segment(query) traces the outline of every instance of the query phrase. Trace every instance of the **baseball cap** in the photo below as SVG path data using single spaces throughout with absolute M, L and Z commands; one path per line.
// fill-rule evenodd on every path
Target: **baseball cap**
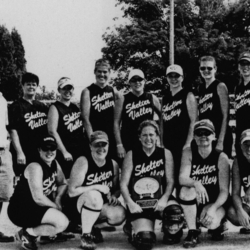
M 53 150 L 56 150 L 57 148 L 57 143 L 54 137 L 50 135 L 45 135 L 41 140 L 39 146 L 42 150 L 45 149 L 51 148 L 49 149 Z
M 204 129 L 208 130 L 213 133 L 215 133 L 215 129 L 213 124 L 210 120 L 206 119 L 202 119 L 204 120 L 201 120 L 195 123 L 194 127 L 194 131 L 196 131 L 200 129 Z
M 106 133 L 102 131 L 96 131 L 92 133 L 90 137 L 90 142 L 91 144 L 95 142 L 95 143 L 98 142 L 104 142 L 108 143 L 109 142 L 108 137 Z
M 72 86 L 74 89 L 74 85 L 71 79 L 67 77 L 61 77 L 63 78 L 59 79 L 58 84 L 58 89 L 62 88 L 68 85 Z
M 134 76 L 138 76 L 143 79 L 145 78 L 144 73 L 139 69 L 134 69 L 132 70 L 131 70 L 128 77 L 128 81 L 130 81 Z
M 247 129 L 243 131 L 240 138 L 240 142 L 242 145 L 245 141 L 250 140 L 250 129 Z
M 239 62 L 243 60 L 249 61 L 250 63 L 250 52 L 246 51 L 247 52 L 243 52 L 239 57 L 238 63 Z
M 166 73 L 167 76 L 169 73 L 176 73 L 182 76 L 183 76 L 183 71 L 181 67 L 181 66 L 175 64 L 171 64 L 173 65 L 168 66 Z

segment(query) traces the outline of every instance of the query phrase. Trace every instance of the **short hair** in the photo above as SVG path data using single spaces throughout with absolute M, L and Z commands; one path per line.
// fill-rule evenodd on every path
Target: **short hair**
M 138 135 L 140 135 L 144 127 L 150 126 L 154 128 L 157 135 L 159 136 L 160 134 L 159 127 L 157 123 L 155 121 L 151 120 L 146 120 L 142 122 L 139 126 L 138 131 Z
M 199 63 L 203 62 L 210 61 L 214 62 L 214 66 L 216 66 L 216 59 L 212 56 L 203 56 L 199 59 Z
M 31 83 L 35 82 L 38 86 L 39 84 L 39 80 L 38 76 L 32 73 L 28 72 L 27 72 L 23 74 L 22 77 L 22 85 L 26 84 L 24 83 L 33 82 Z
M 108 67 L 109 72 L 111 70 L 111 66 L 109 61 L 107 59 L 101 58 L 102 59 L 98 59 L 95 63 L 94 73 L 95 71 L 96 73 L 97 68 L 101 66 L 105 66 Z

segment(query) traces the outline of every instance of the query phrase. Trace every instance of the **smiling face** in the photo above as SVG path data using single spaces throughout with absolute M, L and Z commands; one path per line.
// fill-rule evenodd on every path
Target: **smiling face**
M 96 79 L 96 83 L 101 86 L 105 86 L 108 82 L 110 74 L 110 69 L 109 67 L 104 65 L 101 65 L 96 68 L 94 74 L 95 72 Z
M 94 158 L 100 160 L 104 160 L 106 157 L 108 152 L 109 146 L 109 144 L 107 142 L 103 141 L 99 141 L 97 142 L 92 142 L 90 146 L 92 154 Z
M 171 72 L 173 73 L 169 73 L 167 76 L 168 83 L 170 84 L 170 88 L 173 88 L 171 89 L 175 88 L 178 89 L 176 88 L 180 88 L 182 87 L 183 77 L 184 76 L 182 76 L 177 73 Z
M 194 132 L 194 138 L 198 146 L 199 148 L 199 146 L 203 147 L 210 146 L 215 139 L 215 134 L 210 131 L 206 129 L 199 129 Z
M 64 86 L 63 88 L 61 88 L 58 90 L 61 96 L 61 99 L 66 100 L 64 101 L 70 100 L 71 100 L 71 99 L 73 95 L 74 90 L 73 86 L 69 85 Z
M 250 140 L 247 140 L 241 144 L 241 147 L 243 155 L 244 155 L 248 162 L 250 162 Z
M 214 62 L 212 61 L 202 61 L 200 62 L 200 66 L 199 70 L 202 77 L 206 80 L 213 80 L 215 78 L 215 74 L 217 70 L 217 69 Z
M 47 147 L 45 148 L 40 148 L 38 149 L 40 156 L 40 157 L 43 161 L 49 165 L 50 165 L 53 160 L 55 159 L 56 155 L 56 148 L 54 147 Z
M 239 63 L 238 67 L 240 74 L 244 77 L 250 77 L 250 62 L 246 60 L 241 60 Z
M 139 137 L 139 139 L 141 142 L 144 149 L 151 149 L 155 147 L 158 137 L 157 133 L 156 132 L 154 127 L 149 125 L 150 126 L 146 126 L 143 128 Z
M 23 93 L 24 97 L 31 97 L 35 96 L 37 89 L 38 86 L 36 82 L 26 82 L 22 85 Z
M 138 94 L 140 94 L 144 92 L 144 90 L 145 80 L 142 78 L 138 76 L 135 76 L 131 78 L 130 81 L 129 81 L 132 92 L 134 92 Z

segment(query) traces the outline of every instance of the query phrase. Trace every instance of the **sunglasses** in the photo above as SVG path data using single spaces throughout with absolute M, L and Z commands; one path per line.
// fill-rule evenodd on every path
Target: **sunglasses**
M 199 137 L 204 136 L 209 136 L 213 133 L 207 130 L 199 130 L 194 133 L 194 134 Z
M 41 147 L 41 150 L 45 152 L 52 151 L 54 151 L 58 148 L 54 147 L 47 146 L 45 147 Z
M 170 78 L 175 78 L 177 79 L 181 76 L 179 74 L 168 74 L 167 77 Z
M 200 71 L 206 71 L 204 70 L 212 71 L 213 69 L 213 67 L 200 67 Z
M 105 147 L 109 144 L 106 142 L 96 142 L 98 143 L 94 143 L 93 146 L 93 147 L 98 148 Z
M 250 67 L 248 66 L 250 66 L 250 62 L 246 61 L 242 61 L 238 63 L 240 64 L 239 65 L 243 67 L 246 66 Z

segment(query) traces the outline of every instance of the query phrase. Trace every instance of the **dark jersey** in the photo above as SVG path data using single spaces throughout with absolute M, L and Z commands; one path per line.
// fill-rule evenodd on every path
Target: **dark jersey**
M 242 132 L 246 129 L 249 129 L 250 127 L 250 83 L 249 83 L 246 85 L 242 84 L 244 83 L 242 81 L 235 89 L 235 103 L 236 123 L 236 141 L 238 141 Z
M 166 180 L 165 175 L 166 177 L 165 168 L 165 153 L 164 148 L 156 147 L 154 152 L 149 156 L 145 153 L 141 147 L 140 148 L 134 149 L 132 151 L 132 155 L 133 169 L 132 173 L 131 178 L 136 177 L 136 178 L 141 177 L 139 178 L 154 176 L 160 176 L 161 178 L 161 182 L 162 190 L 165 190 L 166 186 Z
M 237 155 L 238 165 L 240 174 L 241 184 L 244 190 L 244 192 L 246 192 L 250 185 L 250 164 L 243 155 Z
M 190 123 L 190 119 L 188 113 L 186 102 L 188 93 L 184 88 L 177 93 L 173 97 L 170 91 L 163 97 L 162 104 L 163 131 L 163 143 L 165 147 L 171 151 L 177 150 L 181 151 L 186 141 L 189 129 Z
M 90 122 L 92 126 L 93 131 L 100 130 L 101 130 L 107 133 L 110 139 L 114 137 L 113 133 L 114 113 L 115 97 L 113 88 L 110 86 L 106 86 L 102 88 L 95 84 L 91 84 L 88 88 L 90 95 L 90 101 L 91 105 L 90 110 Z
M 80 110 L 79 109 L 76 105 L 72 103 L 68 106 L 58 101 L 51 105 L 54 105 L 58 111 L 59 117 L 58 125 L 58 129 L 57 130 L 63 143 L 69 152 L 73 149 L 79 147 L 83 148 L 84 137 L 83 128 L 83 122 L 81 116 Z
M 48 166 L 45 162 L 40 159 L 36 162 L 41 166 L 43 173 L 43 194 L 49 198 L 50 200 L 54 201 L 55 195 L 56 190 L 57 192 L 57 186 L 56 182 L 57 174 L 57 164 L 55 160 L 52 162 L 51 166 Z M 33 199 L 28 182 L 24 175 L 21 175 L 20 179 L 14 191 L 14 193 L 12 197 L 11 198 L 10 202 L 24 203 L 25 204 L 26 204 L 28 208 L 30 203 L 34 204 L 35 202 Z
M 138 141 L 138 128 L 142 121 L 149 120 L 153 120 L 153 116 L 154 112 L 153 107 L 153 98 L 152 94 L 146 93 L 144 93 L 138 97 L 131 92 L 130 92 L 124 96 L 124 100 L 122 116 L 121 121 L 122 119 L 121 135 L 123 144 L 126 150 L 127 151 L 131 149 L 133 145 L 135 145 Z
M 88 169 L 83 183 L 82 186 L 89 186 L 99 184 L 103 185 L 107 185 L 110 189 L 112 194 L 115 190 L 113 190 L 114 186 L 113 180 L 114 176 L 113 162 L 110 158 L 106 158 L 106 162 L 104 166 L 100 167 L 97 166 L 92 157 L 93 156 L 91 156 L 87 158 L 88 162 Z
M 47 117 L 48 109 L 46 105 L 38 101 L 34 100 L 32 104 L 22 98 L 10 104 L 9 111 L 9 128 L 17 131 L 21 145 L 25 155 L 30 153 L 30 150 L 37 148 L 37 143 L 40 139 L 47 131 Z
M 202 182 L 201 183 L 205 188 L 209 197 L 209 203 L 216 201 L 217 198 L 220 190 L 219 187 L 219 174 L 218 163 L 219 157 L 221 153 L 216 151 L 217 150 L 213 149 L 209 156 L 204 159 L 201 156 L 198 151 L 198 146 L 197 148 L 196 145 L 192 148 L 192 161 L 190 177 L 194 180 Z

